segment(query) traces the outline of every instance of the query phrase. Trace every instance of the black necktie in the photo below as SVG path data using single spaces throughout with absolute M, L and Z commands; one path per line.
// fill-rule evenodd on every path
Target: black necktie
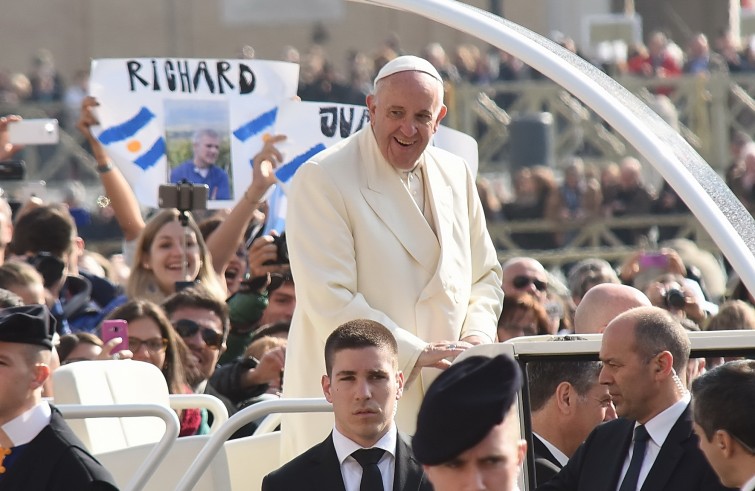
M 649 437 L 649 434 L 643 425 L 640 425 L 635 428 L 634 435 L 634 442 L 633 453 L 628 470 L 618 491 L 636 491 L 641 468 L 643 463 Z
M 360 491 L 384 491 L 382 477 L 377 464 L 384 454 L 385 450 L 378 448 L 373 448 L 369 449 L 361 449 L 354 452 L 350 455 L 362 466 L 363 471 L 360 486 Z

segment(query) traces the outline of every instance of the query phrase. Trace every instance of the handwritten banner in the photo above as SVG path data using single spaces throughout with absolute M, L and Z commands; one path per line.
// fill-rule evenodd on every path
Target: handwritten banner
M 210 185 L 210 208 L 230 207 L 242 194 L 251 181 L 251 159 L 261 149 L 263 133 L 271 132 L 280 106 L 296 95 L 299 65 L 284 62 L 249 60 L 140 58 L 136 59 L 102 59 L 92 61 L 90 92 L 101 103 L 96 112 L 101 125 L 97 135 L 134 190 L 141 204 L 156 207 L 159 185 L 184 179 Z

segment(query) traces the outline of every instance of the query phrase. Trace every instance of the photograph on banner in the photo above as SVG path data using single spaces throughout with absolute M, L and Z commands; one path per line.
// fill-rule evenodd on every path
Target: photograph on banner
M 233 180 L 233 173 L 231 163 L 228 103 L 221 101 L 165 100 L 165 127 L 169 182 L 174 184 L 185 180 L 192 183 L 209 185 L 208 200 L 233 200 L 230 184 Z
M 286 192 L 291 179 L 300 167 L 321 151 L 341 141 L 369 125 L 369 110 L 366 106 L 321 102 L 286 101 L 280 107 L 275 124 L 275 134 L 283 134 L 287 136 L 286 140 L 277 146 L 283 155 L 283 162 L 275 172 L 279 182 L 279 188 Z M 475 176 L 478 168 L 478 150 L 476 140 L 468 135 L 440 125 L 431 144 L 464 158 Z M 274 229 L 279 233 L 285 229 L 285 218 L 286 202 L 285 197 L 278 190 L 269 210 L 269 223 L 266 227 L 266 233 Z
M 94 131 L 135 191 L 140 204 L 156 208 L 159 185 L 186 179 L 190 182 L 208 184 L 210 192 L 209 208 L 231 207 L 252 181 L 252 158 L 262 147 L 264 134 L 271 132 L 280 104 L 296 96 L 299 65 L 280 61 L 202 59 L 134 58 L 93 60 L 91 69 L 90 92 L 98 101 L 97 114 L 101 127 Z

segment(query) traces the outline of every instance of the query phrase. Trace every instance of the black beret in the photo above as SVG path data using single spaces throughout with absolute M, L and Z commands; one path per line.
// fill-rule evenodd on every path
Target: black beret
M 25 306 L 11 307 L 0 310 L 0 341 L 39 345 L 52 350 L 52 341 L 55 330 L 56 322 L 45 305 L 23 305 Z
M 415 456 L 423 465 L 437 465 L 447 462 L 483 440 L 493 427 L 501 423 L 514 402 L 522 385 L 522 378 L 519 366 L 507 355 L 499 355 L 492 358 L 481 356 L 472 356 L 454 364 L 446 370 L 430 385 L 419 410 L 416 431 L 412 443 Z

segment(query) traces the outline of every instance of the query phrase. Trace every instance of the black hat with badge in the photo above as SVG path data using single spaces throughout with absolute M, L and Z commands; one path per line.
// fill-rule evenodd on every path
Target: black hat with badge
M 419 410 L 416 431 L 412 441 L 413 451 L 418 461 L 426 465 L 437 465 L 447 462 L 482 441 L 493 428 L 501 423 L 515 401 L 522 384 L 521 370 L 514 360 L 504 354 L 492 358 L 481 356 L 472 356 L 456 363 L 446 370 L 430 385 Z
M 45 305 L 25 305 L 16 307 L 11 307 L 0 310 L 0 342 L 7 342 L 39 345 L 49 349 L 53 348 L 52 339 L 55 332 L 56 322 Z

